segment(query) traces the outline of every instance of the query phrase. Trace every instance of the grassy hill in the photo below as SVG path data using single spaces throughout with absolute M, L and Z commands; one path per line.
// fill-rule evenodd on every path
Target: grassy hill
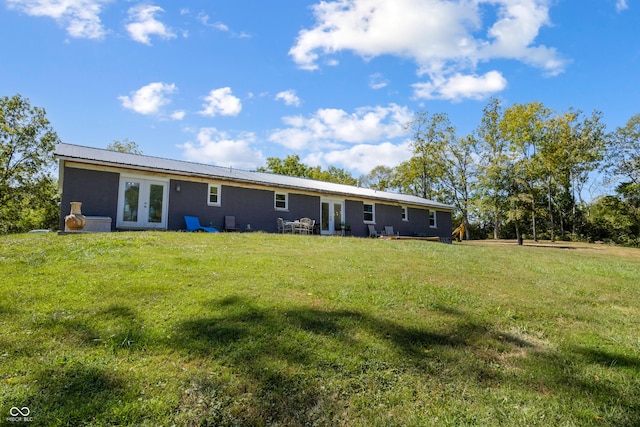
M 640 426 L 640 251 L 599 245 L 518 245 L 490 242 L 447 245 L 429 242 L 262 234 L 146 233 L 0 236 L 0 423 L 16 426 L 10 408 L 29 408 L 30 425 L 197 425 L 438 426 L 480 425 L 485 426 Z

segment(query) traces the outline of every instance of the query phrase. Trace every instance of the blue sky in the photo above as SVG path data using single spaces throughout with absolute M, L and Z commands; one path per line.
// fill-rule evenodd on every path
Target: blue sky
M 610 131 L 640 112 L 640 3 L 636 0 L 592 0 L 585 2 L 564 0 L 342 0 L 334 1 L 282 0 L 118 1 L 112 0 L 0 0 L 0 95 L 20 94 L 45 110 L 62 142 L 103 148 L 114 140 L 135 140 L 144 154 L 249 169 L 264 165 L 267 158 L 298 154 L 306 164 L 345 168 L 358 177 L 378 165 L 395 166 L 410 157 L 409 137 L 403 127 L 418 110 L 447 113 L 461 136 L 471 132 L 479 123 L 483 107 L 491 96 L 502 98 L 504 105 L 539 101 L 561 113 L 571 107 L 587 112 L 601 110 Z

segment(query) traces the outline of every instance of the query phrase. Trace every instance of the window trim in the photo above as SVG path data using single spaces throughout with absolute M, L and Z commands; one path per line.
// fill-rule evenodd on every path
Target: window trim
M 409 210 L 408 206 L 401 206 L 401 217 L 402 221 L 408 222 L 409 220 Z
M 363 203 L 363 222 L 366 224 L 374 224 L 376 223 L 375 218 L 376 220 L 375 211 L 375 203 Z M 370 220 L 365 219 L 365 215 L 370 214 L 365 209 L 366 206 L 371 206 L 371 212 L 370 212 L 372 219 Z
M 210 206 L 220 207 L 221 205 L 221 186 L 222 185 L 218 184 L 209 183 L 207 189 L 207 205 Z M 211 188 L 216 188 L 217 190 L 217 202 L 211 202 Z
M 288 212 L 289 210 L 289 193 L 284 192 L 280 192 L 274 191 L 274 210 L 277 211 Z M 284 207 L 278 207 L 278 196 L 280 195 L 284 195 Z M 282 202 L 282 200 L 279 201 Z
M 437 228 L 437 211 L 433 210 L 429 210 L 429 227 L 432 228 Z M 433 218 L 433 222 L 432 220 Z

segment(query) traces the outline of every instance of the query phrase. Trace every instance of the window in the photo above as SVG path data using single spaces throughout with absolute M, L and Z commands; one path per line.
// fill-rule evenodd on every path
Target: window
M 216 184 L 209 184 L 208 187 L 208 193 L 207 204 L 210 206 L 221 206 L 221 186 Z
M 437 222 L 436 211 L 433 211 L 429 210 L 429 226 L 432 228 L 437 228 Z
M 374 223 L 375 221 L 375 212 L 374 205 L 365 203 L 363 212 L 364 214 L 364 222 L 369 222 Z
M 275 193 L 275 200 L 274 204 L 275 210 L 279 210 L 284 211 L 288 210 L 288 194 L 286 193 Z
M 405 206 L 403 206 L 401 207 L 402 211 L 401 215 L 402 221 L 409 221 L 408 216 L 408 208 Z

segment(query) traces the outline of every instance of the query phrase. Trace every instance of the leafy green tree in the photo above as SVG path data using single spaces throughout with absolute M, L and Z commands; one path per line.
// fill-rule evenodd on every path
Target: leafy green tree
M 415 156 L 395 167 L 391 183 L 391 187 L 396 188 L 400 193 L 424 197 L 425 192 L 424 187 L 425 183 L 425 179 L 422 172 L 423 168 L 422 162 Z
M 617 195 L 608 195 L 597 199 L 589 205 L 589 215 L 587 219 L 587 227 L 590 240 L 610 241 L 616 243 L 635 246 L 640 246 L 640 188 L 631 184 L 622 184 L 616 189 Z
M 446 199 L 451 202 L 458 208 L 462 215 L 462 220 L 465 226 L 466 236 L 468 241 L 470 238 L 470 228 L 469 213 L 472 196 L 472 190 L 475 185 L 477 177 L 477 165 L 473 158 L 474 148 L 477 143 L 475 136 L 471 134 L 453 141 L 445 147 L 444 166 L 442 177 L 443 192 Z
M 595 110 L 590 117 L 586 117 L 579 111 L 570 110 L 566 113 L 550 118 L 546 124 L 546 137 L 541 141 L 538 154 L 539 161 L 544 170 L 548 209 L 550 220 L 550 232 L 553 240 L 555 224 L 554 217 L 559 216 L 561 233 L 564 237 L 564 223 L 566 218 L 571 218 L 572 234 L 576 235 L 578 223 L 578 200 L 582 206 L 583 202 L 581 195 L 584 186 L 588 181 L 592 172 L 598 168 L 604 156 L 606 145 L 606 139 L 605 126 L 601 119 L 602 114 Z M 570 200 L 569 213 L 562 203 Z
M 537 102 L 526 104 L 515 104 L 505 110 L 499 127 L 505 140 L 509 141 L 509 148 L 515 160 L 512 170 L 513 174 L 512 179 L 518 184 L 510 188 L 520 193 L 510 195 L 512 209 L 528 211 L 531 218 L 531 227 L 534 241 L 538 241 L 537 228 L 537 201 L 540 191 L 540 182 L 544 174 L 543 170 L 537 156 L 537 151 L 545 139 L 546 123 L 552 111 Z M 517 218 L 521 215 L 512 215 L 512 218 Z
M 347 171 L 343 169 L 331 166 L 327 170 L 323 170 L 319 167 L 311 167 L 301 162 L 298 155 L 289 155 L 284 159 L 273 157 L 267 158 L 267 165 L 264 167 L 258 167 L 258 171 L 290 176 L 301 177 L 322 181 L 351 185 L 357 185 L 357 180 Z
M 137 154 L 143 154 L 137 143 L 133 141 L 129 141 L 126 137 L 123 141 L 115 140 L 111 143 L 107 145 L 106 149 L 112 151 L 124 153 Z
M 478 142 L 475 146 L 478 160 L 478 180 L 474 189 L 474 204 L 480 213 L 491 219 L 494 239 L 500 239 L 500 228 L 507 211 L 507 199 L 509 188 L 508 166 L 511 160 L 508 150 L 508 143 L 503 138 L 500 128 L 503 113 L 501 102 L 498 98 L 492 98 L 484 108 L 481 122 L 477 130 Z
M 611 139 L 610 150 L 608 154 L 608 165 L 613 174 L 625 181 L 634 184 L 640 184 L 640 113 L 631 117 L 623 127 L 618 127 L 613 134 Z
M 411 189 L 411 193 L 427 199 L 440 200 L 444 198 L 442 191 L 442 181 L 447 165 L 447 149 L 455 140 L 455 129 L 451 124 L 447 115 L 443 113 L 437 113 L 430 116 L 425 110 L 417 113 L 414 119 L 406 126 L 412 133 L 412 141 L 413 157 L 400 168 L 399 172 L 405 174 L 400 180 L 403 189 Z
M 271 157 L 267 158 L 267 165 L 264 167 L 260 167 L 256 170 L 260 172 L 265 172 L 282 175 L 298 177 L 308 177 L 309 167 L 301 162 L 299 155 L 288 155 L 284 160 L 276 157 Z
M 50 167 L 54 164 L 53 152 L 55 145 L 60 142 L 47 117 L 44 109 L 31 106 L 28 99 L 22 97 L 18 94 L 12 97 L 0 96 L 0 233 L 10 233 L 27 231 L 32 228 L 48 228 L 57 226 L 57 215 L 52 214 L 57 210 L 58 195 L 56 182 L 52 177 Z
M 325 170 L 323 170 L 318 166 L 309 169 L 308 178 L 317 180 L 321 181 L 330 182 L 354 186 L 358 184 L 358 180 L 351 175 L 351 173 L 341 168 L 338 168 L 334 166 L 330 166 Z
M 607 157 L 604 167 L 619 183 L 616 189 L 617 196 L 609 196 L 590 207 L 590 225 L 605 223 L 611 230 L 615 230 L 614 241 L 627 244 L 640 245 L 640 113 L 631 117 L 624 126 L 617 128 L 610 136 Z M 600 204 L 604 204 L 609 210 L 604 209 L 598 210 Z
M 381 165 L 379 165 L 372 169 L 370 173 L 365 175 L 360 178 L 359 185 L 366 188 L 369 188 L 381 191 L 386 191 L 391 190 L 395 172 L 393 168 Z

